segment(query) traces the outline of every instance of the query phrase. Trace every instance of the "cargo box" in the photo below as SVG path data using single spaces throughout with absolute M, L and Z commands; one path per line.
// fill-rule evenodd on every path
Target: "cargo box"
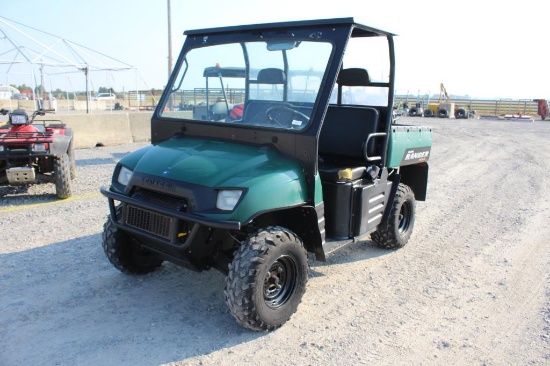
M 417 126 L 395 125 L 392 126 L 391 135 L 388 148 L 388 167 L 396 167 L 424 162 L 428 161 L 432 143 L 432 128 L 425 126 Z

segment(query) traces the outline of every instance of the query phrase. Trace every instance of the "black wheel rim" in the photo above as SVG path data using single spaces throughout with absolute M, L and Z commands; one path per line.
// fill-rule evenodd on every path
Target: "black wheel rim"
M 264 299 L 267 306 L 273 309 L 279 308 L 289 300 L 294 291 L 297 274 L 297 270 L 296 263 L 292 257 L 288 256 L 282 256 L 272 263 L 264 279 Z
M 412 209 L 411 204 L 409 201 L 405 201 L 402 205 L 400 210 L 399 217 L 398 231 L 402 234 L 408 231 L 410 226 Z

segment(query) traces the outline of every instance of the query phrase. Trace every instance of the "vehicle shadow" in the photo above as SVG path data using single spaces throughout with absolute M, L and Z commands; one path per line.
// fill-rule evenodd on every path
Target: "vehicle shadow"
M 223 294 L 224 276 L 216 271 L 196 273 L 166 262 L 157 272 L 141 276 L 131 276 L 120 273 L 108 262 L 101 247 L 101 235 L 97 234 L 20 252 L 0 254 L 0 308 L 4 310 L 0 322 L 0 357 L 3 365 L 36 364 L 92 364 L 147 365 L 168 363 L 206 354 L 252 340 L 267 334 L 248 331 L 237 324 L 227 309 Z
M 160 269 L 148 275 L 136 276 L 122 274 L 109 263 L 103 252 L 100 233 L 28 250 L 0 255 L 0 308 L 4 310 L 0 322 L 0 338 L 3 344 L 0 348 L 0 357 L 4 365 L 35 364 L 107 364 L 128 365 L 147 365 L 169 363 L 204 355 L 251 341 L 269 334 L 249 331 L 238 325 L 229 312 L 224 299 L 224 275 L 214 270 L 198 273 L 165 262 Z M 320 266 L 343 264 L 373 258 L 392 252 L 379 249 L 368 241 L 353 244 L 334 255 L 325 263 L 316 262 L 311 268 L 311 277 L 322 276 Z
M 52 183 L 40 183 L 40 185 L 52 185 L 52 193 L 37 193 L 37 194 L 29 192 L 29 189 L 32 189 L 32 186 L 6 186 L 0 187 L 0 196 L 2 199 L 0 203 L 0 208 L 4 206 L 23 206 L 31 204 L 36 204 L 52 202 L 59 200 L 55 194 L 55 189 Z
M 364 261 L 393 253 L 396 250 L 389 250 L 380 248 L 371 240 L 362 240 L 351 244 L 334 253 L 334 254 L 328 257 L 326 262 L 314 261 L 309 255 L 308 260 L 310 268 L 310 277 L 321 277 L 325 276 L 321 271 L 317 270 L 323 267 L 328 266 L 334 267 L 335 266 L 357 262 Z

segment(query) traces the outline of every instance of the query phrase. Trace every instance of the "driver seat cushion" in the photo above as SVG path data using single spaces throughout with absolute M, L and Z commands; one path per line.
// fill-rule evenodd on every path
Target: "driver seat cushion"
M 338 182 L 349 181 L 353 181 L 361 178 L 365 176 L 366 168 L 364 167 L 343 168 L 336 166 L 324 165 L 319 168 L 319 173 L 322 181 Z

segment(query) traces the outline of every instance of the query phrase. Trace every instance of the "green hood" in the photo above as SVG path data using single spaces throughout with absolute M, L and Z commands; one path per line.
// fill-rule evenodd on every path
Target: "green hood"
M 297 164 L 279 155 L 275 149 L 263 146 L 253 146 L 231 143 L 196 139 L 180 138 L 166 141 L 152 147 L 143 154 L 135 166 L 135 171 L 155 176 L 211 187 L 247 187 L 251 181 L 266 175 L 286 173 L 288 179 L 294 180 L 298 178 L 296 172 L 301 170 Z
M 304 204 L 307 200 L 307 187 L 303 170 L 299 164 L 282 156 L 274 147 L 245 145 L 236 143 L 187 138 L 175 138 L 137 151 L 122 159 L 120 163 L 140 173 L 203 186 L 214 189 L 227 188 L 242 188 L 245 193 L 234 211 L 230 213 L 218 214 L 220 218 L 244 221 L 262 212 Z M 202 216 L 211 216 L 211 208 L 202 212 Z

